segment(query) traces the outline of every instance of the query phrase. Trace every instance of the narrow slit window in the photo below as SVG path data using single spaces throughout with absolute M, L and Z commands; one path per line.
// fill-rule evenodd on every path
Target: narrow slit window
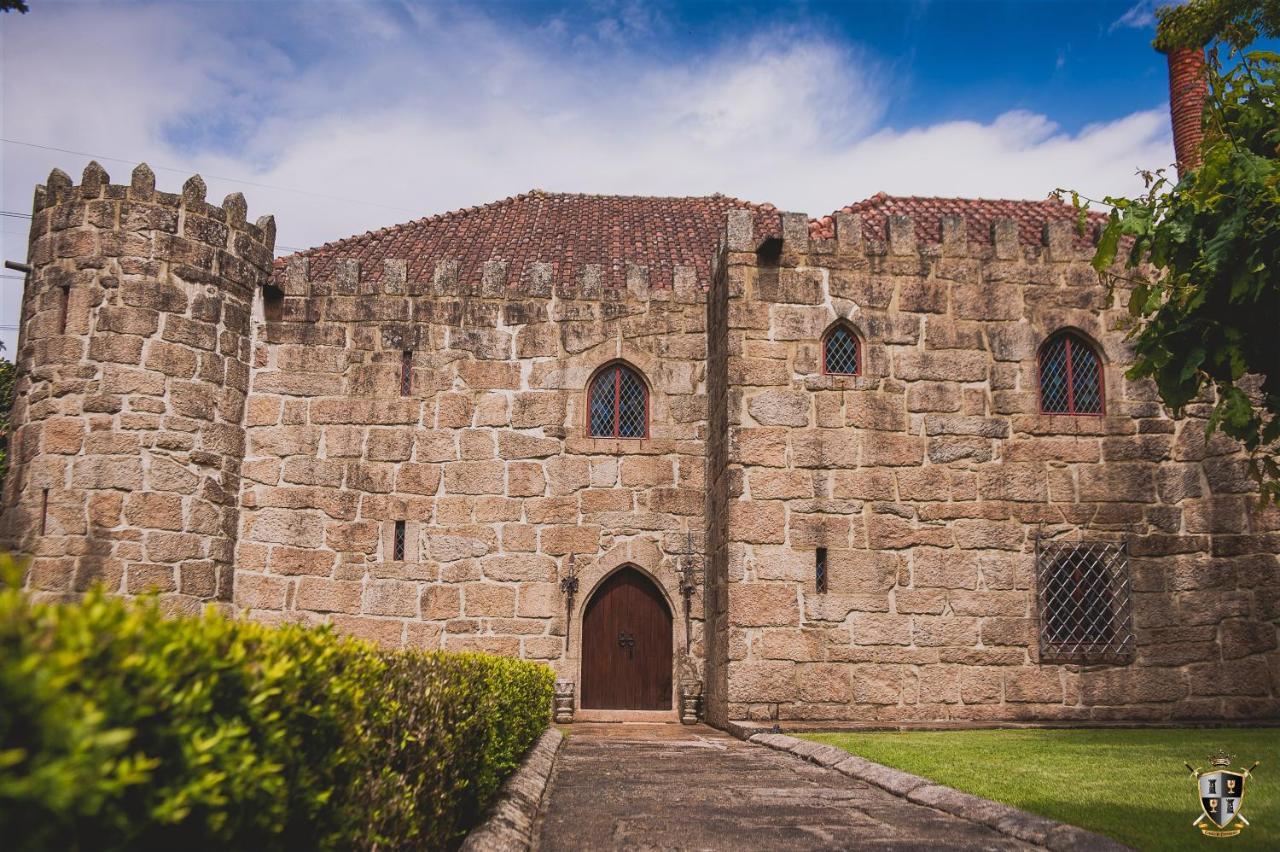
M 403 519 L 395 522 L 394 530 L 393 553 L 393 561 L 402 562 L 405 560 L 406 531 L 406 523 Z
M 48 510 L 49 489 L 43 489 L 42 494 L 42 505 L 40 531 L 41 536 L 46 535 Z
M 400 392 L 401 396 L 409 396 L 412 391 L 412 360 L 413 354 L 412 350 L 403 350 L 401 358 L 400 387 Z
M 64 285 L 59 288 L 60 293 L 59 298 L 59 334 L 65 334 L 67 328 L 69 304 L 69 286 Z
M 815 559 L 815 588 L 818 593 L 826 593 L 828 589 L 828 579 L 827 548 L 823 547 L 816 548 Z

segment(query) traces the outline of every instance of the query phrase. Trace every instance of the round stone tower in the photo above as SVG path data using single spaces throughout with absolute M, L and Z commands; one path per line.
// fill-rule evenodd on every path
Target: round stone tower
M 191 610 L 204 601 L 230 601 L 249 358 L 252 299 L 271 271 L 275 230 L 271 216 L 247 223 L 245 198 L 235 192 L 218 207 L 205 202 L 206 187 L 199 175 L 188 179 L 179 195 L 156 191 L 154 173 L 144 164 L 135 168 L 130 185 L 113 185 L 100 165 L 90 162 L 78 187 L 58 169 L 36 190 L 16 363 L 18 374 L 12 418 L 11 467 L 4 487 L 0 545 L 31 557 L 27 580 L 32 589 L 53 594 L 74 594 L 101 580 L 110 591 L 129 594 L 157 588 L 171 608 Z

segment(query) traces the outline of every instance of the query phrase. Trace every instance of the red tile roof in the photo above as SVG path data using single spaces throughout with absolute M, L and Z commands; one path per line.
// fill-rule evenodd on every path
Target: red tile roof
M 627 262 L 648 266 L 651 287 L 671 287 L 674 267 L 682 265 L 697 268 L 700 285 L 708 285 L 710 264 L 729 209 L 754 210 L 756 240 L 781 233 L 777 208 L 722 195 L 683 197 L 616 196 L 551 193 L 535 190 L 499 201 L 424 218 L 307 249 L 295 255 L 308 258 L 313 279 L 335 278 L 338 259 L 360 259 L 364 278 L 373 281 L 381 279 L 384 259 L 406 259 L 410 280 L 430 280 L 438 260 L 457 260 L 462 281 L 479 281 L 485 260 L 507 259 L 513 276 L 532 262 L 554 263 L 553 282 L 567 286 L 575 282 L 583 264 L 602 264 L 607 285 L 623 287 Z M 861 214 L 866 239 L 884 239 L 886 219 L 893 214 L 913 216 L 918 240 L 926 244 L 939 241 L 941 216 L 964 216 L 969 242 L 990 244 L 992 221 L 1009 217 L 1018 222 L 1022 242 L 1038 245 L 1044 222 L 1074 219 L 1073 209 L 1059 202 L 890 196 L 883 193 L 845 207 L 841 211 Z M 809 221 L 810 237 L 834 236 L 833 215 Z M 276 275 L 282 274 L 288 257 L 276 260 Z M 1096 225 L 1105 215 L 1094 212 L 1089 219 Z M 1090 242 L 1092 234 L 1076 237 L 1081 244 Z
M 551 193 L 536 190 L 492 203 L 428 217 L 305 250 L 298 255 L 309 258 L 311 276 L 316 279 L 333 278 L 337 259 L 359 259 L 364 278 L 377 281 L 383 274 L 383 259 L 407 259 L 410 280 L 430 280 L 438 260 L 457 259 L 461 281 L 479 280 L 483 262 L 494 259 L 508 260 L 513 277 L 532 261 L 554 263 L 553 281 L 558 284 L 573 284 L 583 264 L 603 264 L 607 284 L 624 286 L 626 262 L 648 266 L 650 287 L 671 287 L 675 265 L 695 266 L 702 287 L 709 283 L 710 266 L 728 210 L 744 208 L 756 211 L 756 233 L 777 233 L 780 227 L 776 210 L 770 205 L 761 205 L 722 195 L 687 197 L 612 196 Z M 276 260 L 277 275 L 281 272 L 287 257 Z
M 1046 222 L 1064 220 L 1074 221 L 1077 215 L 1071 206 L 1052 199 L 1042 201 L 895 196 L 879 193 L 869 198 L 844 207 L 839 212 L 856 213 L 862 216 L 864 238 L 884 240 L 887 217 L 895 215 L 911 216 L 914 222 L 917 240 L 924 243 L 939 242 L 942 216 L 959 216 L 965 219 L 967 240 L 978 245 L 992 243 L 991 223 L 996 219 L 1009 218 L 1018 222 L 1020 240 L 1025 244 L 1040 245 L 1043 227 Z M 834 237 L 834 214 L 810 222 L 810 237 Z M 1094 212 L 1087 215 L 1093 227 L 1098 225 L 1107 217 L 1102 213 Z M 1077 235 L 1077 242 L 1083 246 L 1093 241 L 1090 227 L 1084 235 Z

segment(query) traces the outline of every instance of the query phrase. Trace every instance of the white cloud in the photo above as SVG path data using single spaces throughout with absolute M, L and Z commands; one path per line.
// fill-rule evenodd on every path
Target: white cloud
M 1113 32 L 1118 29 L 1126 28 L 1141 29 L 1153 28 L 1157 22 L 1156 10 L 1160 7 L 1182 5 L 1190 0 L 1140 0 L 1130 7 L 1108 27 L 1108 31 Z
M 1133 170 L 1171 161 L 1165 110 L 1157 108 L 1067 134 L 1048 116 L 1010 110 L 992 122 L 951 122 L 922 127 L 884 128 L 888 73 L 853 49 L 806 30 L 745 34 L 705 52 L 658 51 L 666 24 L 634 4 L 603 4 L 594 22 L 556 20 L 518 27 L 463 8 L 334 6 L 271 6 L 278 17 L 267 25 L 246 19 L 244 4 L 42 7 L 3 28 L 4 137 L 202 171 L 214 200 L 235 189 L 245 192 L 252 216 L 274 212 L 282 245 L 303 247 L 418 216 L 501 198 L 536 186 L 557 191 L 656 194 L 727 193 L 817 215 L 876 192 L 1040 198 L 1059 185 L 1097 194 L 1139 189 Z M 76 177 L 88 158 L 5 144 L 3 151 L 3 209 L 28 211 L 32 187 L 56 164 Z M 22 220 L 4 219 L 4 256 L 12 260 L 25 254 Z M 19 282 L 3 279 L 0 325 L 17 323 Z M 211 174 L 368 202 L 352 203 L 212 179 Z M 176 190 L 186 175 L 158 170 L 161 186 Z M 103 162 L 117 181 L 127 181 L 130 164 Z M 6 330 L 0 336 L 12 350 L 16 334 Z
M 1130 28 L 1143 29 L 1154 25 L 1156 20 L 1155 11 L 1157 3 L 1153 0 L 1141 0 L 1128 9 L 1109 26 L 1109 31 L 1124 28 Z

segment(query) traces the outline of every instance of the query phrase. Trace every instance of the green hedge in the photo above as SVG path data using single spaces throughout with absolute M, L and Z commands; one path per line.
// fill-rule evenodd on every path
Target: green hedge
M 200 618 L 170 618 L 152 600 L 128 601 L 93 590 L 75 604 L 38 604 L 16 589 L 10 580 L 0 588 L 0 845 L 13 850 L 185 849 L 434 849 L 450 847 L 478 820 L 501 782 L 548 724 L 554 675 L 543 665 L 479 654 L 392 652 L 318 628 L 270 627 L 209 613 Z

